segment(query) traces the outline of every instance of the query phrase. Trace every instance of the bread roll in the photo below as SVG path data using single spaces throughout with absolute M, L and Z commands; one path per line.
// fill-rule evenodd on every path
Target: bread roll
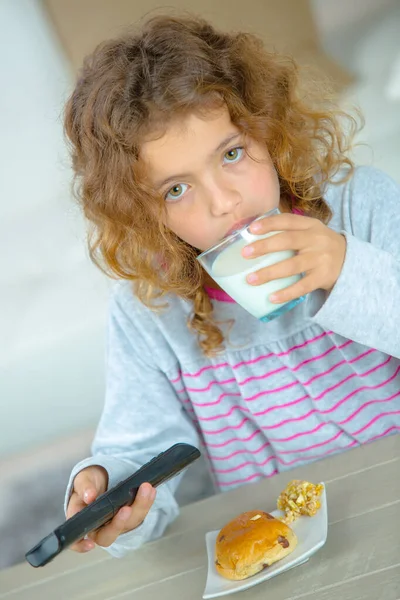
M 216 542 L 216 558 L 215 565 L 219 574 L 228 579 L 235 580 L 241 580 L 249 577 L 261 571 L 291 553 L 297 545 L 297 537 L 290 527 L 266 512 L 253 510 L 241 514 L 224 526 L 219 533 Z

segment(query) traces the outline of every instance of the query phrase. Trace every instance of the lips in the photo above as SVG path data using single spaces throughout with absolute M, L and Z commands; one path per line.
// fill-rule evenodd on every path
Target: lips
M 237 222 L 226 232 L 226 236 L 224 237 L 227 237 L 231 235 L 237 231 L 247 226 L 257 218 L 257 216 L 254 216 L 247 218 Z

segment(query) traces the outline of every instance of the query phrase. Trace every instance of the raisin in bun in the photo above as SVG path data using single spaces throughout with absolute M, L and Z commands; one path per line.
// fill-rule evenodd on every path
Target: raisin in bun
M 291 553 L 297 545 L 297 537 L 289 526 L 265 512 L 253 510 L 241 514 L 224 526 L 218 534 L 216 544 L 216 558 L 215 565 L 219 574 L 228 579 L 235 580 L 242 580 L 255 574 Z

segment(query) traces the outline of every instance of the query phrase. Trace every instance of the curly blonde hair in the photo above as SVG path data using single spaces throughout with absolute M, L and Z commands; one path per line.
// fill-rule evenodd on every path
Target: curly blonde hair
M 204 20 L 193 16 L 157 15 L 147 20 L 138 30 L 102 44 L 85 60 L 75 88 L 67 103 L 65 113 L 65 130 L 70 143 L 78 198 L 90 223 L 89 248 L 92 261 L 110 276 L 134 281 L 134 292 L 144 304 L 154 309 L 154 300 L 170 292 L 193 302 L 193 313 L 188 326 L 197 333 L 201 348 L 207 356 L 212 356 L 223 348 L 224 336 L 214 317 L 212 304 L 204 288 L 204 273 L 196 258 L 198 251 L 179 238 L 163 224 L 163 199 L 147 186 L 139 155 L 141 142 L 152 132 L 168 126 L 176 117 L 212 107 L 218 101 L 228 108 L 232 122 L 245 134 L 266 144 L 279 177 L 282 203 L 288 211 L 295 208 L 326 223 L 331 217 L 331 211 L 322 196 L 322 188 L 346 165 L 348 178 L 354 168 L 346 153 L 356 129 L 356 120 L 327 104 L 326 88 L 319 89 L 315 98 L 301 92 L 298 68 L 293 59 L 266 51 L 261 40 L 255 35 L 242 32 L 221 32 Z M 347 119 L 350 126 L 345 134 L 341 118 Z

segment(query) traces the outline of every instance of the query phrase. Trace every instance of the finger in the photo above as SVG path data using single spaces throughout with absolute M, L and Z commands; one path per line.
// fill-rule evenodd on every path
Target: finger
M 291 230 L 276 234 L 268 238 L 255 241 L 243 248 L 242 253 L 243 257 L 251 259 L 260 257 L 273 252 L 286 251 L 298 251 L 308 249 L 311 241 L 311 237 L 306 231 L 295 231 Z
M 68 548 L 71 550 L 80 553 L 86 553 L 95 548 L 95 544 L 94 541 L 87 539 L 83 539 L 73 544 Z
M 76 492 L 73 492 L 67 508 L 67 519 L 71 518 L 78 512 L 87 506 L 85 502 L 79 496 Z M 74 550 L 74 552 L 88 552 L 94 548 L 95 546 L 94 542 L 91 540 L 80 539 L 69 547 L 70 550 Z
M 300 254 L 288 259 L 263 268 L 250 274 L 246 278 L 247 282 L 255 286 L 264 284 L 271 281 L 305 273 L 313 269 L 317 264 L 317 259 L 313 253 L 307 253 L 305 254 Z
M 86 471 L 84 470 L 77 474 L 73 482 L 74 489 L 69 501 L 66 513 L 66 518 L 69 519 L 77 513 L 85 508 L 89 504 L 95 500 L 99 493 L 105 491 L 105 481 L 101 482 L 99 478 L 96 478 L 97 470 L 91 468 L 91 470 Z M 69 547 L 72 550 L 78 552 L 87 552 L 93 549 L 96 546 L 92 540 L 82 539 L 76 542 Z
M 136 498 L 131 507 L 126 506 L 121 509 L 111 522 L 98 530 L 90 533 L 88 537 L 93 540 L 100 546 L 107 547 L 113 543 L 118 536 L 139 526 L 144 520 L 154 501 L 156 490 L 150 484 L 146 483 L 140 487 Z
M 132 506 L 127 506 L 120 509 L 120 510 L 110 523 L 102 527 L 97 531 L 90 533 L 88 537 L 97 544 L 103 547 L 107 547 L 111 545 L 119 535 L 137 528 L 143 522 L 149 511 L 154 501 L 156 494 L 156 490 L 148 483 L 143 483 L 140 487 L 138 493 Z
M 249 226 L 249 231 L 257 235 L 274 231 L 285 230 L 304 230 L 310 228 L 315 223 L 316 219 L 307 216 L 288 213 L 280 213 L 282 214 L 272 215 L 256 221 Z
M 66 517 L 68 519 L 87 506 L 86 504 L 79 496 L 75 491 L 71 496 L 70 501 L 68 505 Z M 69 549 L 80 553 L 87 552 L 95 547 L 94 541 L 82 539 L 69 546 Z
M 67 509 L 66 518 L 68 519 L 70 518 L 87 506 L 87 505 L 77 493 L 73 492 L 70 499 Z M 69 546 L 69 549 L 80 553 L 87 552 L 95 547 L 94 541 L 82 539 Z
M 273 303 L 279 304 L 293 300 L 301 297 L 319 288 L 319 286 L 314 276 L 310 275 L 304 277 L 294 284 L 284 289 L 274 293 L 269 296 L 269 300 Z
M 73 492 L 69 501 L 66 513 L 66 518 L 68 519 L 75 515 L 78 512 L 87 506 L 87 505 L 82 499 L 76 492 Z
M 96 476 L 96 471 L 92 469 L 88 470 L 84 470 L 77 474 L 74 480 L 73 487 L 74 491 L 78 494 L 81 499 L 86 505 L 92 502 L 96 499 L 99 494 L 105 491 L 105 486 Z

